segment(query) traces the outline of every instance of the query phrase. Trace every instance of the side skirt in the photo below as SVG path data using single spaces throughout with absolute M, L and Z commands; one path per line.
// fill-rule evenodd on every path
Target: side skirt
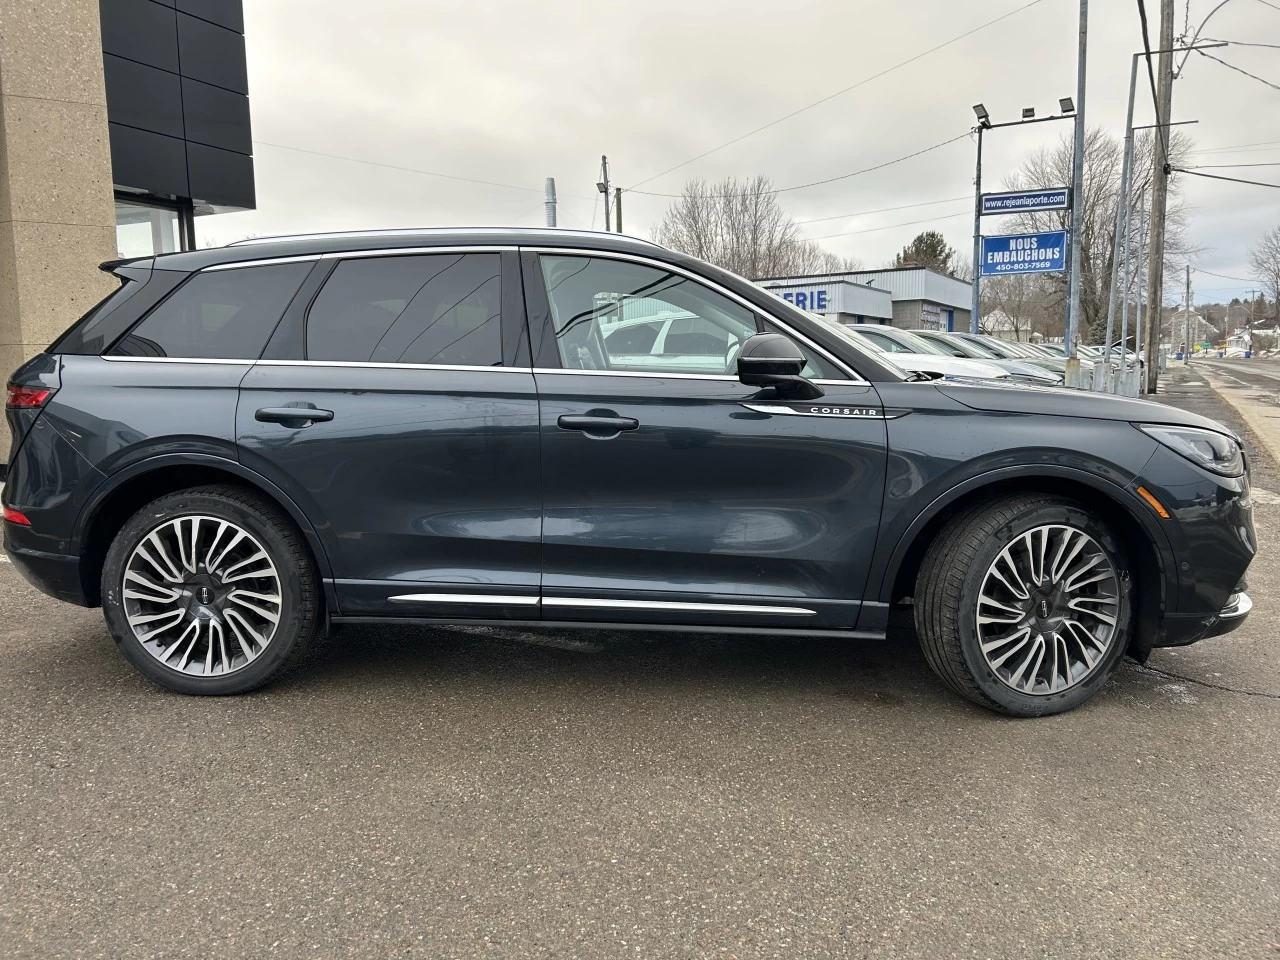
M 869 640 L 885 639 L 885 631 L 808 629 L 773 627 L 645 623 L 601 621 L 567 621 L 371 616 L 332 616 L 329 621 L 334 624 L 373 624 L 519 627 L 523 629 L 562 629 L 614 631 L 671 632 L 703 634 L 740 634 L 785 637 Z

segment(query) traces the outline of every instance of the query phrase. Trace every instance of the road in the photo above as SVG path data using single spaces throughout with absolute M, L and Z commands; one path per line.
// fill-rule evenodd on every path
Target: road
M 37 594 L 0 563 L 0 955 L 9 958 L 508 957 L 1275 958 L 1280 916 L 1280 674 L 1274 653 L 1280 504 L 1275 463 L 1253 451 L 1261 557 L 1251 572 L 1256 613 L 1238 633 L 1178 651 L 1157 651 L 1147 669 L 1128 662 L 1096 700 L 1070 715 L 1035 721 L 1003 720 L 951 696 L 929 672 L 905 623 L 884 643 L 792 642 L 775 639 L 622 634 L 540 635 L 498 630 L 347 629 L 308 672 L 252 695 L 228 699 L 188 699 L 154 689 L 119 658 L 97 612 L 62 606 Z M 1241 425 L 1193 369 L 1173 372 L 1163 399 Z

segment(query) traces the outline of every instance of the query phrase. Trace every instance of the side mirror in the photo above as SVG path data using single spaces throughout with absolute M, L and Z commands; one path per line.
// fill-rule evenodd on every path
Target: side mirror
M 815 399 L 823 395 L 823 390 L 800 375 L 807 361 L 795 343 L 782 334 L 765 333 L 754 335 L 742 343 L 737 361 L 737 372 L 739 380 L 746 385 L 776 388 L 779 397 L 800 400 Z

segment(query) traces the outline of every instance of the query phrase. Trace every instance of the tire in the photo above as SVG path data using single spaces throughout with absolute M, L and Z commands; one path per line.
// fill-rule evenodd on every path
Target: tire
M 294 524 L 270 501 L 243 488 L 219 485 L 188 489 L 160 497 L 135 513 L 117 534 L 105 557 L 101 588 L 106 623 L 125 657 L 149 679 L 175 692 L 199 695 L 230 695 L 251 691 L 299 666 L 317 646 L 324 620 L 318 577 L 308 547 Z
M 1014 717 L 1033 717 L 1065 712 L 1087 701 L 1107 682 L 1125 652 L 1130 634 L 1130 575 L 1124 548 L 1107 526 L 1077 502 L 1045 495 L 1024 495 L 995 500 L 963 511 L 944 526 L 924 556 L 916 583 L 914 618 L 924 655 L 937 675 L 956 692 L 982 706 Z

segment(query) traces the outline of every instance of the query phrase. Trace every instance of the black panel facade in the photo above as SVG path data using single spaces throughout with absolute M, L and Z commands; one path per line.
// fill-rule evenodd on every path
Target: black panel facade
M 255 203 L 251 129 L 241 0 L 99 0 L 114 182 L 119 190 L 193 205 L 198 214 L 216 208 L 251 209 Z
M 109 123 L 109 135 L 112 158 L 113 180 L 117 187 L 136 185 L 153 195 L 177 199 L 191 197 L 188 180 L 186 146 L 185 141 L 114 123 Z

